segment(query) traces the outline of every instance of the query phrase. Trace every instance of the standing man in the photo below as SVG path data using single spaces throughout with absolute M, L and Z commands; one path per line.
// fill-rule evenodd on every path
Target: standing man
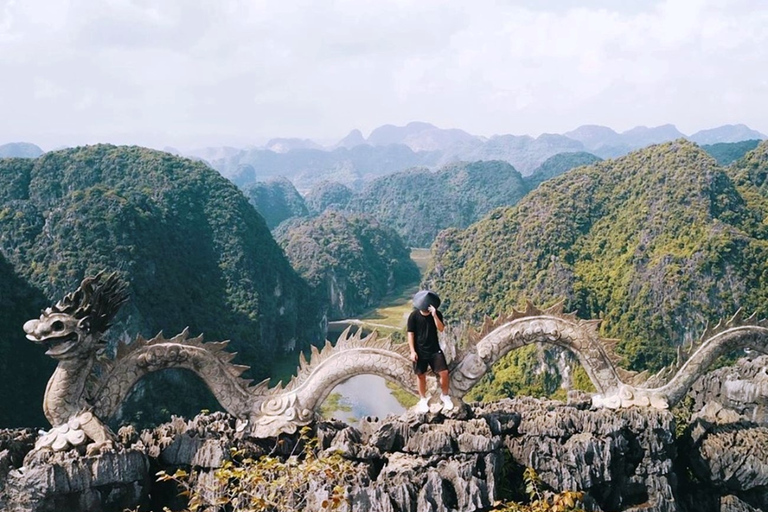
M 436 293 L 426 290 L 421 290 L 414 295 L 413 302 L 415 308 L 411 313 L 407 322 L 407 337 L 410 349 L 410 356 L 414 365 L 414 371 L 417 377 L 418 390 L 420 397 L 417 407 L 418 412 L 428 412 L 429 408 L 426 393 L 426 372 L 429 367 L 439 377 L 442 394 L 440 398 L 443 404 L 443 410 L 447 411 L 453 409 L 453 403 L 449 395 L 449 374 L 446 359 L 440 348 L 437 333 L 445 329 L 442 313 L 438 310 L 441 300 Z

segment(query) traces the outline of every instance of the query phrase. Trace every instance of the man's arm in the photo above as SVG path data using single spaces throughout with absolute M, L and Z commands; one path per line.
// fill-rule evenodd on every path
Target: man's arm
M 407 334 L 407 338 L 410 349 L 410 356 L 413 362 L 416 362 L 418 359 L 418 355 L 415 349 L 415 333 L 410 330 Z
M 445 326 L 440 314 L 438 314 L 438 310 L 434 306 L 430 305 L 429 308 L 430 313 L 431 313 L 438 331 L 443 333 Z

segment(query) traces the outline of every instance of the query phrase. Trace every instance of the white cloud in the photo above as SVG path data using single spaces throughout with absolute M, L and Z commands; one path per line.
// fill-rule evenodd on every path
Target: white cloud
M 422 120 L 479 134 L 561 132 L 589 122 L 620 128 L 673 123 L 685 132 L 741 121 L 768 134 L 768 85 L 764 77 L 768 59 L 768 4 L 745 0 L 671 0 L 652 2 L 609 2 L 605 0 L 546 2 L 486 0 L 447 3 L 440 0 L 218 0 L 114 0 L 104 1 L 0 0 L 0 110 L 8 122 L 0 124 L 0 141 L 27 140 L 47 146 L 105 141 L 153 145 L 246 144 L 274 136 L 339 137 L 356 126 L 367 132 L 381 124 Z

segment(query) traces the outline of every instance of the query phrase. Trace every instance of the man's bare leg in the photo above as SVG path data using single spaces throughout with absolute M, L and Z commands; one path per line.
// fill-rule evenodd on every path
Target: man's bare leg
M 442 394 L 441 395 L 441 400 L 443 403 L 443 410 L 451 410 L 454 406 L 449 394 L 450 379 L 448 370 L 445 370 L 438 372 L 438 377 L 439 376 Z
M 429 409 L 428 402 L 426 395 L 426 372 L 421 374 L 417 374 L 417 385 L 420 399 L 417 405 L 417 410 L 420 412 L 428 412 Z

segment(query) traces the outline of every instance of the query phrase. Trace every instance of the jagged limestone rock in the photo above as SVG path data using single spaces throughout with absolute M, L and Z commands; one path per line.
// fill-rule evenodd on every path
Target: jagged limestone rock
M 768 427 L 759 427 L 748 423 L 712 424 L 703 420 L 696 420 L 693 424 L 691 437 L 692 445 L 687 453 L 691 467 L 700 480 L 706 481 L 735 493 L 758 491 L 766 494 L 766 501 L 768 501 L 768 441 Z
M 720 503 L 764 509 L 768 476 L 764 446 L 768 441 L 766 428 L 743 423 L 717 426 L 702 424 L 687 437 L 676 439 L 673 414 L 648 408 L 586 410 L 556 402 L 523 398 L 470 407 L 468 419 L 410 413 L 378 420 L 366 420 L 359 429 L 337 421 L 321 422 L 314 427 L 320 449 L 341 453 L 354 463 L 357 473 L 350 486 L 348 509 L 356 512 L 422 510 L 442 512 L 487 510 L 500 496 L 501 489 L 518 486 L 523 467 L 532 466 L 552 491 L 577 490 L 585 492 L 588 510 L 662 512 L 717 512 Z M 90 510 L 121 511 L 145 503 L 149 494 L 159 494 L 149 465 L 172 472 L 178 467 L 195 472 L 192 483 L 202 489 L 214 481 L 213 471 L 235 448 L 252 457 L 268 454 L 289 456 L 299 435 L 255 442 L 237 432 L 237 419 L 221 412 L 185 420 L 178 418 L 154 429 L 120 435 L 114 450 L 87 457 L 84 447 L 58 453 L 46 452 L 28 459 L 29 465 L 20 467 L 26 451 L 32 450 L 31 433 L 22 434 L 6 478 L 0 482 L 0 506 L 2 510 L 30 512 L 57 510 L 76 512 Z M 310 482 L 311 500 L 320 503 L 327 492 L 320 482 Z M 12 451 L 1 440 L 15 438 L 11 435 L 0 436 L 0 453 Z M 691 471 L 701 482 L 693 486 L 685 479 Z
M 119 511 L 142 504 L 152 482 L 152 477 L 149 473 L 149 458 L 137 449 L 117 452 L 106 452 L 97 456 L 75 457 L 55 457 L 49 462 L 41 462 L 24 466 L 9 472 L 0 502 L 5 504 L 4 510 L 16 512 L 45 512 L 102 510 L 107 511 Z
M 693 410 L 698 411 L 715 402 L 737 413 L 744 419 L 768 427 L 768 355 L 739 359 L 734 365 L 720 368 L 705 375 L 694 384 L 689 393 L 693 400 Z
M 741 500 L 737 497 L 732 495 L 724 496 L 720 501 L 720 509 L 724 512 L 760 512 L 758 509 L 753 507 Z

